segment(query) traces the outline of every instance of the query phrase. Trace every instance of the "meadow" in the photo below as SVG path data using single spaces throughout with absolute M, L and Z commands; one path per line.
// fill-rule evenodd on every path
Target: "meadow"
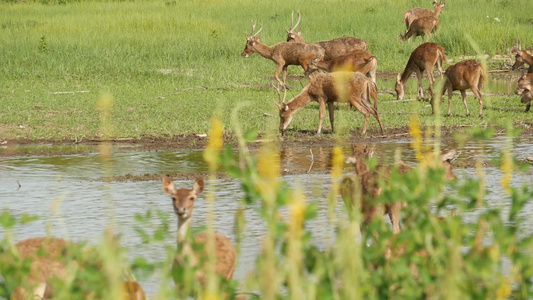
M 272 62 L 256 54 L 246 59 L 239 55 L 245 44 L 245 33 L 251 33 L 251 20 L 264 25 L 260 40 L 267 45 L 284 42 L 292 11 L 301 10 L 302 21 L 299 27 L 308 41 L 319 41 L 344 36 L 354 36 L 367 40 L 371 51 L 378 59 L 378 72 L 393 74 L 402 71 L 412 50 L 423 41 L 420 37 L 414 42 L 401 42 L 397 36 L 406 30 L 402 21 L 404 10 L 414 7 L 431 8 L 431 1 L 291 1 L 272 1 L 257 3 L 250 1 L 141 1 L 115 2 L 83 1 L 4 2 L 0 6 L 3 13 L 0 17 L 0 58 L 3 63 L 0 69 L 0 136 L 2 140 L 25 139 L 35 140 L 78 141 L 85 139 L 159 137 L 178 134 L 207 133 L 211 117 L 219 115 L 230 135 L 234 133 L 234 120 L 229 112 L 236 107 L 244 106 L 237 114 L 247 116 L 241 123 L 245 128 L 257 128 L 262 134 L 278 128 L 277 94 L 271 86 L 275 67 Z M 489 58 L 507 51 L 502 39 L 511 44 L 519 38 L 527 45 L 533 45 L 533 39 L 530 34 L 532 18 L 525 7 L 531 6 L 528 0 L 471 2 L 466 0 L 447 3 L 440 17 L 440 29 L 432 39 L 446 49 L 447 58 L 455 62 L 465 55 L 488 54 Z M 516 95 L 491 96 L 487 87 L 486 106 L 511 108 L 507 111 L 487 110 L 483 121 L 466 117 L 459 96 L 454 96 L 452 117 L 443 119 L 443 126 L 487 124 L 502 125 L 501 120 L 510 119 L 523 124 L 528 118 Z M 379 109 L 386 129 L 405 126 L 410 113 L 420 114 L 423 125 L 433 125 L 434 119 L 425 103 L 393 102 L 395 96 L 381 93 Z M 291 127 L 297 131 L 316 130 L 318 121 L 316 104 L 312 104 L 297 115 Z M 340 132 L 357 135 L 363 119 L 359 113 L 342 110 L 336 113 Z M 113 132 L 101 132 L 98 100 L 106 95 L 111 97 Z M 295 96 L 306 83 L 301 67 L 289 66 L 289 98 Z M 380 91 L 394 91 L 394 81 L 390 78 L 380 78 L 377 83 Z M 415 98 L 415 79 L 409 82 L 407 98 Z M 469 96 L 470 110 L 476 110 L 477 100 Z M 503 60 L 496 60 L 491 68 L 503 68 Z M 370 129 L 377 124 L 371 120 Z M 265 118 L 264 113 L 275 116 Z

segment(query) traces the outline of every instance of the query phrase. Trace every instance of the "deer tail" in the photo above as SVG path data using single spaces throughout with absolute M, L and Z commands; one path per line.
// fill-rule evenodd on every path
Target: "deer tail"
M 447 62 L 447 59 L 446 59 L 444 51 L 439 51 L 439 56 L 442 62 Z

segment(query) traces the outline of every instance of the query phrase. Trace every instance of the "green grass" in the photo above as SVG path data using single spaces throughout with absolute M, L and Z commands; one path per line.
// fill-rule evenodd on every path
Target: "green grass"
M 207 133 L 210 117 L 219 114 L 227 129 L 234 130 L 229 112 L 240 102 L 249 102 L 240 122 L 247 128 L 255 127 L 264 132 L 277 127 L 277 107 L 271 102 L 278 99 L 275 91 L 268 87 L 273 81 L 274 63 L 255 54 L 247 59 L 240 56 L 245 43 L 244 33 L 251 30 L 250 20 L 263 21 L 262 42 L 271 45 L 285 40 L 292 10 L 301 9 L 302 21 L 299 27 L 307 41 L 311 42 L 352 35 L 365 39 L 378 59 L 378 72 L 402 71 L 411 51 L 423 41 L 419 37 L 416 43 L 399 41 L 396 37 L 406 29 L 401 22 L 405 10 L 414 7 L 431 7 L 430 1 L 326 1 L 267 2 L 245 1 L 70 2 L 65 5 L 32 3 L 0 3 L 0 61 L 0 139 L 63 139 L 70 140 L 102 136 L 99 115 L 95 104 L 103 93 L 112 94 L 115 100 L 112 112 L 113 137 L 133 137 L 199 133 Z M 469 34 L 482 51 L 492 55 L 505 50 L 502 38 L 510 42 L 520 38 L 527 45 L 533 44 L 529 11 L 521 8 L 530 5 L 528 0 L 473 2 L 462 0 L 446 4 L 438 33 L 432 40 L 445 46 L 447 57 L 456 60 L 458 56 L 476 54 L 465 34 Z M 386 128 L 406 125 L 410 112 L 420 112 L 423 124 L 432 124 L 433 117 L 422 107 L 426 104 L 388 103 L 394 96 L 382 95 L 379 108 Z M 316 105 L 312 105 L 295 116 L 292 127 L 297 130 L 316 130 L 318 119 Z M 477 118 L 466 119 L 459 97 L 455 95 L 452 117 L 444 120 L 443 125 L 478 124 Z M 504 117 L 518 121 L 527 119 L 529 115 L 521 112 L 487 112 L 487 122 L 491 124 Z M 521 108 L 518 96 L 488 97 L 486 102 L 499 106 Z M 345 119 L 349 127 L 362 126 L 363 119 L 359 113 L 340 111 L 337 120 Z M 394 81 L 378 81 L 379 90 L 393 90 Z M 291 82 L 290 96 L 297 94 L 304 82 Z M 291 66 L 288 75 L 303 76 L 301 67 Z M 84 90 L 91 93 L 52 94 L 56 92 Z M 477 100 L 469 96 L 470 110 L 475 112 Z M 413 97 L 413 89 L 408 88 L 407 97 Z M 263 113 L 273 114 L 274 118 L 263 117 Z M 371 121 L 371 129 L 377 124 Z

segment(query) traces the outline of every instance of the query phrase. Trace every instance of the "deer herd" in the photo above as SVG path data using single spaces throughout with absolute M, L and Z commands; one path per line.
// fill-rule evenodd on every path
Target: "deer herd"
M 361 134 L 366 134 L 370 114 L 376 119 L 383 135 L 383 126 L 377 109 L 378 91 L 376 80 L 377 58 L 369 52 L 368 42 L 354 37 L 344 37 L 310 44 L 303 39 L 301 30 L 295 31 L 301 20 L 300 11 L 295 25 L 293 13 L 286 41 L 270 46 L 261 43 L 259 35 L 264 25 L 255 32 L 256 24 L 252 24 L 252 32 L 246 35 L 246 46 L 241 56 L 248 57 L 255 52 L 276 64 L 275 78 L 278 83 L 275 87 L 279 97 L 278 107 L 281 133 L 286 130 L 297 112 L 313 101 L 319 102 L 319 122 L 317 134 L 321 133 L 324 114 L 327 104 L 332 133 L 334 129 L 334 102 L 347 102 L 365 116 L 365 121 Z M 428 93 L 433 96 L 434 79 L 433 69 L 436 64 L 441 79 L 445 80 L 441 95 L 448 90 L 448 117 L 450 113 L 452 91 L 460 90 L 467 116 L 470 115 L 466 102 L 466 90 L 470 88 L 479 101 L 479 117 L 482 117 L 482 89 L 486 71 L 480 62 L 473 60 L 462 61 L 450 66 L 443 73 L 443 64 L 446 60 L 444 48 L 436 43 L 426 42 L 417 47 L 411 54 L 404 70 L 397 75 L 395 88 L 398 100 L 403 100 L 407 81 L 414 71 L 418 80 L 417 99 L 424 100 L 423 74 L 425 70 L 429 81 Z M 16 288 L 10 299 L 25 299 L 32 296 L 42 299 L 53 297 L 54 290 L 50 280 L 54 278 L 66 278 L 73 269 L 60 259 L 70 247 L 81 247 L 74 243 L 63 239 L 51 238 L 32 238 L 21 241 L 15 245 L 19 258 L 32 259 L 25 285 Z M 377 184 L 378 179 L 386 179 L 391 173 L 391 166 L 378 166 L 375 172 L 370 169 L 364 160 L 368 153 L 359 153 L 350 159 L 355 167 L 354 175 L 343 180 L 341 191 L 343 197 L 362 199 L 361 207 L 366 225 L 378 214 L 389 214 L 394 234 L 400 231 L 399 212 L 406 203 L 399 202 L 380 208 L 367 201 L 376 197 L 381 193 L 381 186 Z M 204 189 L 203 179 L 199 178 L 194 183 L 192 189 L 176 189 L 172 180 L 166 176 L 162 178 L 164 191 L 172 198 L 174 210 L 178 218 L 178 249 L 173 268 L 180 269 L 185 264 L 199 265 L 201 253 L 194 249 L 207 243 L 208 235 L 198 233 L 192 240 L 188 239 L 194 204 L 197 197 Z M 428 37 L 439 28 L 439 17 L 446 3 L 433 1 L 434 10 L 415 8 L 406 11 L 402 22 L 406 24 L 406 33 L 399 38 L 404 40 L 421 35 Z M 527 73 L 518 79 L 516 94 L 523 96 L 521 102 L 526 104 L 526 113 L 530 108 L 533 97 L 533 58 L 530 47 L 524 51 L 518 42 L 508 51 L 516 56 L 513 71 L 528 63 Z M 229 238 L 215 232 L 214 236 L 215 272 L 226 279 L 232 279 L 235 268 L 236 254 Z M 300 65 L 310 80 L 298 94 L 286 103 L 287 90 L 286 78 L 288 65 Z M 119 287 L 125 299 L 146 299 L 140 284 L 129 278 Z M 455 149 L 441 155 L 446 179 L 455 178 L 450 162 L 456 154 Z M 195 274 L 195 279 L 202 284 L 206 283 L 205 266 L 200 266 Z M 412 167 L 402 163 L 397 166 L 400 173 L 408 172 Z M 362 193 L 363 197 L 354 197 L 354 181 L 361 186 L 357 193 Z M 282 72 L 282 81 L 278 76 Z
M 362 134 L 366 133 L 370 113 L 378 122 L 382 133 L 383 128 L 376 105 L 371 109 L 368 104 L 369 96 L 377 103 L 376 80 L 377 58 L 369 52 L 368 42 L 354 37 L 344 37 L 313 43 L 305 42 L 301 30 L 295 31 L 302 19 L 298 10 L 296 24 L 294 20 L 294 11 L 291 17 L 291 25 L 287 32 L 287 41 L 270 46 L 260 43 L 259 34 L 263 28 L 262 23 L 259 30 L 255 31 L 255 24 L 252 24 L 252 32 L 246 35 L 247 43 L 241 56 L 248 57 L 254 52 L 273 61 L 277 66 L 274 76 L 278 84 L 277 90 L 281 102 L 276 103 L 279 109 L 280 121 L 280 131 L 284 132 L 297 112 L 312 101 L 319 102 L 319 126 L 316 134 L 321 133 L 323 115 L 327 103 L 331 124 L 331 131 L 334 132 L 333 119 L 333 102 L 347 102 L 365 116 Z M 418 100 L 425 100 L 422 82 L 423 74 L 425 70 L 429 81 L 428 93 L 432 100 L 434 95 L 440 96 L 448 90 L 448 117 L 450 114 L 452 93 L 455 89 L 460 91 L 466 111 L 466 116 L 470 115 L 466 101 L 466 90 L 470 89 L 479 101 L 479 117 L 483 117 L 483 82 L 487 80 L 486 70 L 481 62 L 474 60 L 465 60 L 449 66 L 443 73 L 443 63 L 447 62 L 444 48 L 437 43 L 427 42 L 417 47 L 411 54 L 403 72 L 398 74 L 395 87 L 397 98 L 400 102 L 405 96 L 406 83 L 412 74 L 416 74 L 418 81 Z M 427 39 L 439 29 L 439 16 L 443 11 L 445 3 L 433 0 L 433 9 L 414 8 L 406 11 L 402 21 L 406 27 L 406 33 L 398 37 L 402 40 L 413 39 L 420 35 L 425 35 Z M 285 104 L 285 97 L 281 98 L 280 85 L 286 90 L 286 75 L 288 65 L 300 65 L 310 80 L 299 94 Z M 513 70 L 520 68 L 524 63 L 529 65 L 528 74 L 533 73 L 533 56 L 529 53 L 532 49 L 523 50 L 516 44 L 511 51 L 516 54 Z M 531 76 L 525 75 L 520 78 L 516 93 L 523 96 L 521 102 L 527 104 L 525 111 L 529 110 L 532 98 L 531 85 Z M 435 64 L 444 83 L 441 90 L 433 91 L 435 80 L 432 72 Z M 346 72 L 351 72 L 355 80 L 337 82 L 335 78 L 346 78 Z M 332 74 L 344 71 L 343 76 L 321 75 L 321 73 Z M 283 71 L 282 81 L 278 74 Z M 363 74 L 368 80 L 357 74 Z

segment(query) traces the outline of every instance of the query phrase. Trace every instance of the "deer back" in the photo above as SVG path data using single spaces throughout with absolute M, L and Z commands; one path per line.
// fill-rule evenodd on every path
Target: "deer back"
M 343 38 L 332 39 L 334 40 L 323 41 L 317 42 L 318 45 L 325 49 L 325 59 L 330 60 L 334 58 L 348 53 L 354 50 L 368 50 L 368 43 L 364 40 L 352 37 L 341 37 Z
M 484 79 L 482 64 L 475 60 L 466 60 L 457 63 L 448 67 L 446 71 L 446 76 L 447 82 L 449 82 L 454 90 L 462 90 L 470 88 L 470 83 L 477 84 L 477 82 L 485 80 Z

